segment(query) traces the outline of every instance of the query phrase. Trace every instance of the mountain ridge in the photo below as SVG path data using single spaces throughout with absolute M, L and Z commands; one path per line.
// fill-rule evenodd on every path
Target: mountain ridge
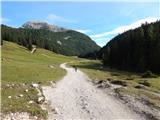
M 55 32 L 61 32 L 66 31 L 69 29 L 65 29 L 65 28 L 54 25 L 48 24 L 47 22 L 39 21 L 29 21 L 25 22 L 22 26 L 22 28 L 36 29 L 45 29 Z
M 59 31 L 54 32 L 54 31 L 49 29 L 49 27 L 46 27 L 50 24 L 42 23 L 36 23 L 36 26 L 35 26 L 29 23 L 21 25 L 24 27 L 16 28 L 12 28 L 8 26 L 4 25 L 1 25 L 1 29 L 2 39 L 3 40 L 14 42 L 26 47 L 30 50 L 32 49 L 32 45 L 35 45 L 40 48 L 44 48 L 51 51 L 61 54 L 69 56 L 83 56 L 86 54 L 97 51 L 100 49 L 100 46 L 99 46 L 88 36 L 84 34 L 77 31 L 72 30 L 63 28 Z M 3 44 L 3 41 L 1 41 L 2 43 L 0 44 Z M 62 27 L 58 27 L 58 29 L 60 28 Z

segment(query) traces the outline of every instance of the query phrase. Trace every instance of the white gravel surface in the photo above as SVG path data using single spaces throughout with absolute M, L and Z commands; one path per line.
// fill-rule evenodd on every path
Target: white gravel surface
M 125 105 L 112 96 L 105 93 L 101 90 L 92 85 L 88 80 L 90 79 L 84 74 L 84 73 L 79 70 L 77 72 L 72 68 L 67 68 L 65 63 L 61 64 L 61 68 L 65 69 L 67 72 L 66 76 L 55 85 L 57 86 L 53 87 L 47 86 L 48 87 L 43 87 L 43 92 L 46 98 L 50 103 L 50 107 L 53 109 L 49 111 L 49 120 L 79 120 L 145 120 L 137 114 L 131 110 Z

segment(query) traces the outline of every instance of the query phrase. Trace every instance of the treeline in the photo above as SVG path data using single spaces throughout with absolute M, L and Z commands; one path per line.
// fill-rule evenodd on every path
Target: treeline
M 100 48 L 98 45 L 87 36 L 81 33 L 71 30 L 66 31 L 62 32 L 54 32 L 44 29 L 33 29 L 17 28 L 13 28 L 3 25 L 1 25 L 1 31 L 2 39 L 1 44 L 3 44 L 3 40 L 10 41 L 17 43 L 20 45 L 27 47 L 30 51 L 31 50 L 33 45 L 35 45 L 40 48 L 44 48 L 46 49 L 60 54 L 72 56 L 78 56 L 82 55 L 82 56 L 91 52 L 93 52 L 99 50 Z
M 153 72 L 160 73 L 160 21 L 157 21 L 157 22 L 149 24 L 146 23 L 141 25 L 142 26 L 133 30 L 130 30 L 119 35 L 114 38 L 104 47 L 99 51 L 99 53 L 103 61 L 104 65 L 109 66 L 112 68 L 117 68 L 117 69 L 133 71 L 143 72 L 149 70 L 150 70 Z

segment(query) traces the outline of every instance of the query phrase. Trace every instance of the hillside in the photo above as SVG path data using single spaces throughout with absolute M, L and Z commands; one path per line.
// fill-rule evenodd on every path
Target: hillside
M 20 45 L 24 46 L 30 50 L 32 49 L 32 45 L 35 45 L 40 48 L 44 48 L 51 51 L 61 54 L 71 56 L 82 56 L 91 52 L 97 51 L 101 48 L 98 45 L 87 36 L 83 34 L 76 31 L 59 28 L 54 26 L 47 25 L 43 23 L 40 24 L 42 25 L 28 24 L 23 25 L 23 27 L 19 28 L 13 28 L 3 25 L 1 25 L 2 36 L 2 40 L 4 40 L 14 42 L 19 44 Z M 53 27 L 55 31 L 56 29 L 56 32 L 53 31 Z
M 104 65 L 109 66 L 112 68 L 115 68 L 125 70 L 143 72 L 149 70 L 150 70 L 153 72 L 160 73 L 160 21 L 157 21 L 157 22 L 149 24 L 144 24 L 140 27 L 133 30 L 130 30 L 119 35 L 114 38 L 105 46 L 100 50 L 99 54 L 101 55 Z
M 54 53 L 44 49 L 38 48 L 34 54 L 31 54 L 30 51 L 23 47 L 11 42 L 4 41 L 2 48 L 2 83 L 5 82 L 24 82 L 28 83 L 33 82 L 41 82 L 49 80 L 53 80 L 53 79 L 57 80 L 57 79 L 65 74 L 65 71 L 59 68 L 59 65 L 64 62 L 74 60 L 74 58 L 70 57 L 68 57 Z M 53 68 L 49 67 L 52 66 L 53 66 Z
M 11 42 L 3 41 L 2 52 L 2 54 L 1 59 L 2 57 L 1 66 L 2 71 L 1 82 L 1 103 L 2 101 L 1 107 L 2 113 L 17 112 L 21 112 L 21 111 L 30 113 L 31 115 L 35 116 L 35 115 L 42 118 L 46 117 L 46 111 L 42 110 L 37 102 L 37 90 L 32 88 L 31 85 L 33 83 L 37 83 L 41 84 L 46 85 L 50 84 L 51 80 L 53 82 L 60 79 L 66 74 L 65 70 L 62 69 L 58 66 L 62 63 L 77 60 L 81 60 L 78 58 L 68 57 L 61 55 L 59 55 L 50 51 L 43 49 L 38 48 L 32 55 L 29 50 L 24 47 L 23 47 Z M 34 103 L 29 103 L 31 101 Z

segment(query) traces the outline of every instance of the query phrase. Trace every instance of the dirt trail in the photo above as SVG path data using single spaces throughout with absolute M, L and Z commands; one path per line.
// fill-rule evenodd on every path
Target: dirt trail
M 74 120 L 72 119 L 81 120 L 123 120 L 145 120 L 138 115 L 130 110 L 130 109 L 120 102 L 113 97 L 103 92 L 102 90 L 98 89 L 89 82 L 86 80 L 90 79 L 83 73 L 79 70 L 77 72 L 72 68 L 68 68 L 67 69 L 66 64 L 61 64 L 61 68 L 65 69 L 67 71 L 67 75 L 60 81 L 57 83 L 55 88 L 51 87 L 43 87 L 43 91 L 46 98 L 51 103 L 50 105 L 51 107 L 56 109 L 56 113 L 55 111 L 50 111 L 49 114 L 49 120 Z
M 31 52 L 32 55 L 36 50 L 36 47 L 34 47 Z

